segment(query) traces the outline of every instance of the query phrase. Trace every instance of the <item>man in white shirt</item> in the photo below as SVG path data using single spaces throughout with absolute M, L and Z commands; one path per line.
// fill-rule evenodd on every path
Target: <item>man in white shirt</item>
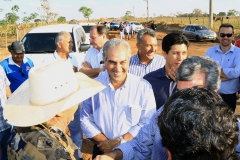
M 95 143 L 93 151 L 93 158 L 97 155 L 110 151 L 115 147 L 135 137 L 140 129 L 149 122 L 150 118 L 156 110 L 156 106 L 151 85 L 145 80 L 128 72 L 131 53 L 131 49 L 128 43 L 121 39 L 114 38 L 105 43 L 103 50 L 103 55 L 106 71 L 95 79 L 108 87 L 82 103 L 82 109 L 80 115 L 81 127 L 84 134 Z
M 103 46 L 108 40 L 109 35 L 107 26 L 101 25 L 97 25 L 93 27 L 92 26 L 90 33 L 90 43 L 92 46 L 93 47 L 89 48 L 86 55 L 83 64 L 82 62 L 82 67 L 80 70 L 80 72 L 82 72 L 88 76 L 92 78 L 93 78 L 97 77 L 99 73 L 105 70 L 105 68 L 103 64 L 102 54 L 102 50 Z

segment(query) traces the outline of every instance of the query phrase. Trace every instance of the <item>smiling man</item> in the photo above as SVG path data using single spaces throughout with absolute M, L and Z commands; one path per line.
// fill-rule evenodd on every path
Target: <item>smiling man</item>
M 22 83 L 28 79 L 28 73 L 30 70 L 34 65 L 31 59 L 25 56 L 25 49 L 23 43 L 20 41 L 14 41 L 8 48 L 12 55 L 1 62 L 1 66 L 2 66 L 10 82 L 10 86 L 11 92 L 14 92 Z
M 166 59 L 166 63 L 164 67 L 157 70 L 149 73 L 144 76 L 143 78 L 147 80 L 152 86 L 154 93 L 157 109 L 160 108 L 176 89 L 175 74 L 176 69 L 179 67 L 183 60 L 187 58 L 187 52 L 189 44 L 189 42 L 185 36 L 179 33 L 170 33 L 163 38 L 162 45 L 162 53 L 165 59 Z
M 138 160 L 147 159 L 151 158 L 151 160 L 167 160 L 166 150 L 162 144 L 162 138 L 158 126 L 158 118 L 164 107 L 160 107 L 157 111 L 152 117 L 149 123 L 143 127 L 142 127 L 137 136 L 130 141 L 120 145 L 115 150 L 110 152 L 105 155 L 96 157 L 97 160 L 108 158 L 130 160 Z M 194 86 L 203 87 L 214 91 L 218 89 L 220 84 L 220 69 L 218 65 L 213 61 L 209 58 L 205 57 L 191 56 L 193 57 L 188 58 L 183 61 L 178 69 L 176 76 L 177 89 L 181 90 L 182 89 L 194 87 Z
M 129 73 L 131 73 L 140 77 L 142 77 L 148 73 L 156 70 L 164 66 L 165 64 L 165 59 L 161 56 L 157 54 L 156 55 L 157 47 L 157 43 L 156 32 L 151 29 L 147 28 L 140 30 L 137 35 L 137 43 L 136 45 L 138 49 L 138 53 L 136 54 L 131 57 L 130 62 Z
M 221 69 L 221 86 L 218 92 L 226 103 L 235 111 L 236 105 L 236 93 L 238 90 L 239 79 L 240 73 L 240 48 L 237 47 L 232 44 L 232 42 L 234 39 L 234 27 L 230 24 L 226 23 L 228 24 L 222 24 L 219 28 L 218 37 L 220 44 L 216 46 L 212 47 L 207 50 L 206 55 L 212 59 L 220 65 Z
M 103 50 L 103 56 L 106 70 L 95 79 L 106 86 L 106 88 L 94 96 L 82 103 L 82 108 L 80 117 L 82 130 L 85 135 L 95 143 L 93 151 L 93 158 L 97 155 L 110 151 L 115 147 L 135 137 L 140 129 L 149 122 L 151 116 L 155 113 L 156 109 L 152 87 L 147 81 L 137 76 L 128 73 L 129 65 L 129 61 L 131 54 L 131 50 L 129 44 L 123 40 L 114 38 L 105 43 Z

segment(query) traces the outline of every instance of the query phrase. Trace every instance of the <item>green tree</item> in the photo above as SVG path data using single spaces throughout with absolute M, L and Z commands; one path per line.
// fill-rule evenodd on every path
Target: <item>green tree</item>
M 12 24 L 16 23 L 19 19 L 19 15 L 18 17 L 15 13 L 8 13 L 6 14 L 5 15 L 5 21 L 6 19 L 7 23 Z
M 28 16 L 26 16 L 22 18 L 23 23 L 28 23 L 35 20 L 37 18 L 38 14 L 35 12 L 36 13 L 32 13 Z
M 125 16 L 126 17 L 128 17 L 132 15 L 131 11 L 126 11 Z
M 202 16 L 202 12 L 201 9 L 195 8 L 192 13 L 193 15 L 197 17 L 201 17 Z
M 62 16 L 60 16 L 57 20 L 58 23 L 61 23 L 66 22 L 66 18 Z
M 19 8 L 19 6 L 18 5 L 14 5 L 11 9 L 13 13 L 14 13 L 18 12 Z
M 227 13 L 227 16 L 236 16 L 237 12 L 235 9 L 231 9 L 233 10 L 229 10 Z
M 219 11 L 218 16 L 226 16 L 226 12 L 220 12 Z
M 83 7 L 80 7 L 78 11 L 83 13 L 83 16 L 88 19 L 89 22 L 89 18 L 93 12 L 93 10 L 92 9 L 85 6 L 81 6 Z

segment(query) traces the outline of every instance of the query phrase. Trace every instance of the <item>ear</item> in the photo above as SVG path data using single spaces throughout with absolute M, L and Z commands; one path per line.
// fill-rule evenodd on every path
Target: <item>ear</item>
M 168 160 L 172 160 L 172 156 L 170 151 L 166 148 L 166 152 L 168 159 Z
M 162 51 L 162 54 L 165 59 L 167 58 L 167 53 L 164 51 Z
M 138 49 L 139 50 L 141 46 L 141 44 L 140 43 L 136 43 L 136 45 Z
M 59 40 L 57 43 L 57 47 L 60 48 L 61 48 L 61 42 Z

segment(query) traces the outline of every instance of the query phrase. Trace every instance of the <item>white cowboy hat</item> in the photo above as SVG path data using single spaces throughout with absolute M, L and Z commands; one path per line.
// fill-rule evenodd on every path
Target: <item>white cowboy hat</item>
M 9 124 L 16 126 L 20 126 L 24 127 L 39 124 L 47 121 L 54 117 L 57 114 L 75 105 L 76 105 L 99 92 L 105 88 L 105 86 L 82 73 L 74 73 L 71 65 L 68 61 L 64 60 L 57 60 L 51 63 L 45 63 L 40 66 L 34 67 L 30 70 L 29 75 L 29 79 L 27 80 L 15 91 L 13 93 L 7 101 L 5 106 L 3 110 L 4 117 Z

